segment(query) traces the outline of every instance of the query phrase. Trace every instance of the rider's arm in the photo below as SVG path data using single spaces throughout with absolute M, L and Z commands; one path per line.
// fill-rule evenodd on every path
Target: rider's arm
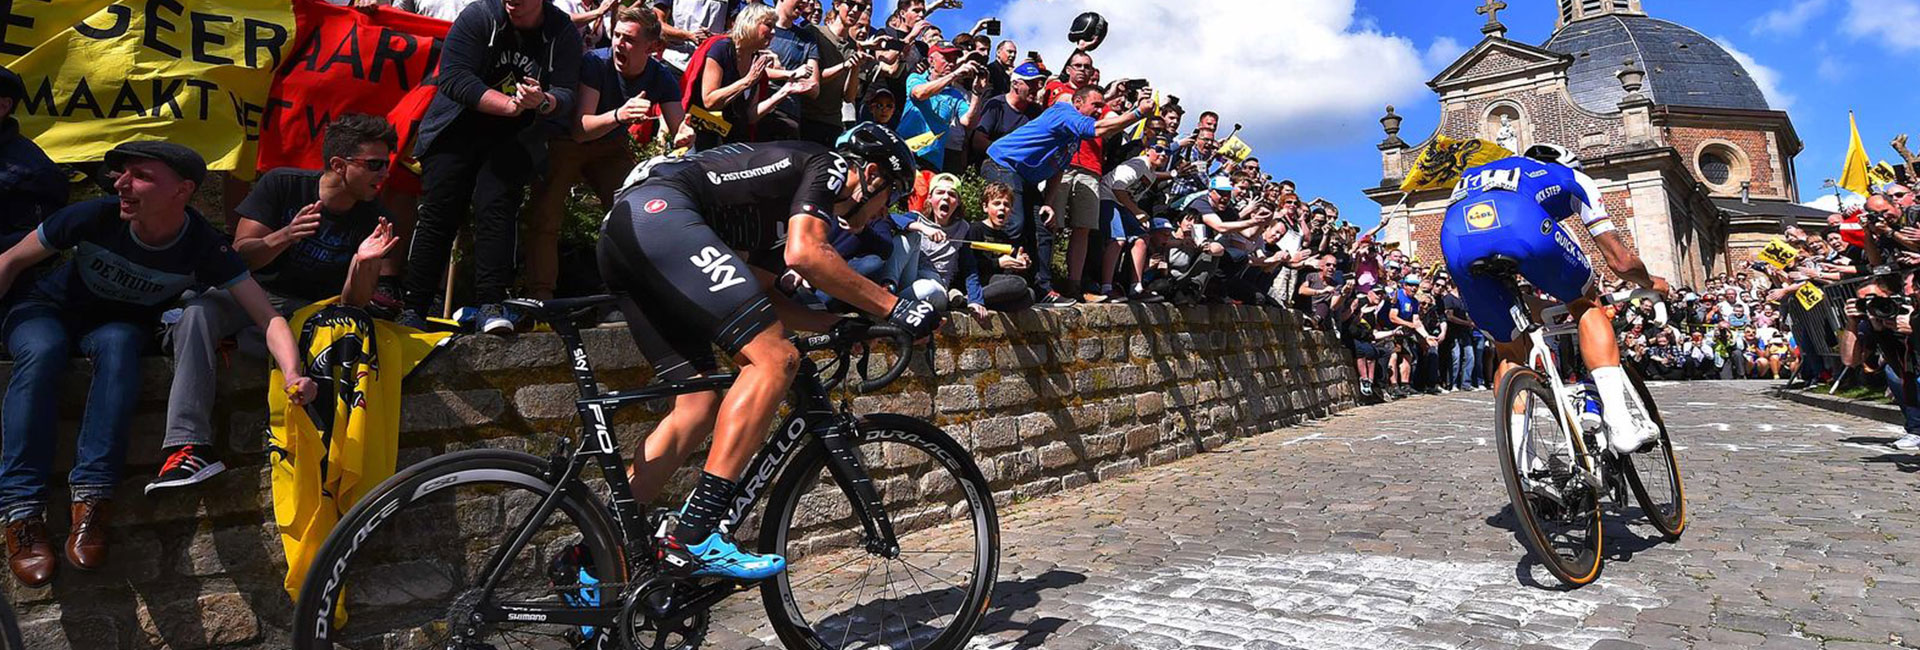
M 785 251 L 785 262 L 815 287 L 870 314 L 885 316 L 892 311 L 898 299 L 876 284 L 855 272 L 829 243 L 827 223 L 818 217 L 806 214 L 796 214 L 789 218 L 788 227 L 789 236 Z
M 825 332 L 832 329 L 839 319 L 831 313 L 807 308 L 796 302 L 784 292 L 777 289 L 778 279 L 772 272 L 756 267 L 752 267 L 779 320 L 790 329 L 813 332 Z
M 1616 276 L 1650 289 L 1656 288 L 1656 281 L 1637 254 L 1628 246 L 1611 221 L 1600 192 L 1592 178 L 1581 172 L 1574 170 L 1573 175 L 1580 192 L 1574 197 L 1579 205 L 1578 215 Z

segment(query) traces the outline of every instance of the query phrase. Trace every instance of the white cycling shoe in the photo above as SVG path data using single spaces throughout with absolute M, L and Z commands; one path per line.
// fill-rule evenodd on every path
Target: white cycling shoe
M 1616 455 L 1623 456 L 1644 451 L 1652 446 L 1652 444 L 1660 435 L 1659 427 L 1639 413 L 1633 413 L 1619 426 L 1608 426 L 1607 445 Z

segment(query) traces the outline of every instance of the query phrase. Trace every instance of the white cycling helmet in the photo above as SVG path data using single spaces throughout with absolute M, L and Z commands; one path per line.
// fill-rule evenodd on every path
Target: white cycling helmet
M 1533 145 L 1527 148 L 1523 155 L 1528 158 L 1543 162 L 1560 164 L 1572 169 L 1578 170 L 1582 169 L 1582 163 L 1572 151 L 1559 145 L 1547 143 Z

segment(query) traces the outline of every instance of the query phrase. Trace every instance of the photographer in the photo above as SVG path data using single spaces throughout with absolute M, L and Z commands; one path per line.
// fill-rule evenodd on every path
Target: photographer
M 1881 355 L 1881 366 L 1890 394 L 1904 416 L 1904 435 L 1893 443 L 1896 448 L 1905 451 L 1920 450 L 1920 395 L 1916 395 L 1914 358 L 1913 353 L 1915 320 L 1913 272 L 1897 271 L 1889 267 L 1876 267 L 1872 280 L 1861 287 L 1861 297 L 1846 303 L 1845 310 L 1849 329 L 1858 342 L 1851 351 L 1850 365 L 1864 366 L 1868 355 L 1876 351 Z

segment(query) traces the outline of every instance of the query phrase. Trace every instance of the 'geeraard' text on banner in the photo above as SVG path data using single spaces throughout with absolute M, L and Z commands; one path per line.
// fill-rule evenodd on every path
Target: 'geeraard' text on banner
M 23 131 L 60 163 L 98 160 L 118 142 L 139 139 L 165 139 L 194 148 L 208 158 L 210 168 L 228 170 L 251 165 L 273 74 L 293 36 L 293 13 L 287 0 L 0 0 L 0 62 L 24 78 L 28 97 L 15 110 Z
M 326 125 L 346 112 L 385 116 L 398 130 L 401 144 L 398 158 L 408 158 L 411 134 L 431 99 L 435 88 L 431 84 L 450 23 L 385 7 L 363 10 L 331 5 L 321 0 L 293 0 L 298 27 L 294 48 L 275 78 L 259 147 L 258 167 L 261 171 L 287 166 L 318 170 L 327 164 L 321 149 Z M 389 182 L 415 183 L 397 176 Z

